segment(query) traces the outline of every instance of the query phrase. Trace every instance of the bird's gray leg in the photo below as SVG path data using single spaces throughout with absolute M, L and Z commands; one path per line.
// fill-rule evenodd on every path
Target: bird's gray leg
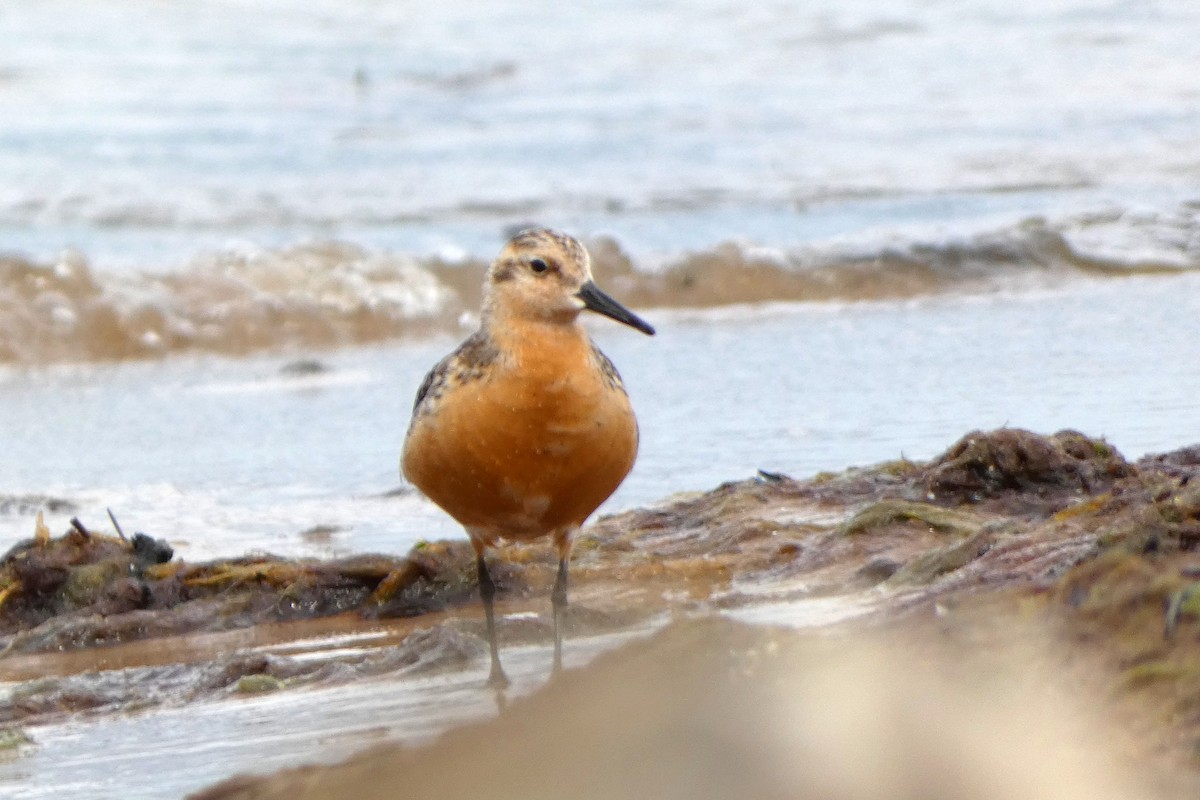
M 567 596 L 568 580 L 568 558 L 564 557 L 560 559 L 557 575 L 552 594 L 554 629 L 554 649 L 553 672 L 558 673 L 562 668 L 562 618 L 564 610 L 568 602 Z
M 501 665 L 498 647 L 493 604 L 496 589 L 487 567 L 484 557 L 481 552 L 477 557 L 477 566 L 480 596 L 484 607 L 491 658 L 491 668 L 488 680 L 488 685 L 497 688 L 503 688 L 508 686 L 510 682 Z

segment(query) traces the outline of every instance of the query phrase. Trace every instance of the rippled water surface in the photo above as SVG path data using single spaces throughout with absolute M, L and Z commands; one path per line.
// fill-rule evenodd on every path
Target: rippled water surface
M 780 246 L 910 224 L 961 224 L 984 217 L 1136 210 L 1168 213 L 1196 195 L 1198 122 L 1195 37 L 1200 9 L 1183 0 L 1101 5 L 1083 0 L 928 2 L 908 0 L 755 4 L 710 0 L 675 3 L 612 2 L 586 11 L 552 2 L 492 3 L 468 10 L 436 3 L 219 1 L 157 4 L 101 4 L 50 0 L 0 9 L 0 109 L 0 224 L 8 246 L 45 256 L 74 245 L 101 263 L 157 268 L 188 263 L 197 253 L 236 242 L 260 245 L 331 236 L 420 254 L 442 248 L 491 255 L 498 226 L 530 218 L 583 230 L 613 229 L 638 252 L 664 255 L 734 237 Z

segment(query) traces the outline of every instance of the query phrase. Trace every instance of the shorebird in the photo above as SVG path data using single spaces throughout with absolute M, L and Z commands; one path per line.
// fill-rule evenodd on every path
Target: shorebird
M 588 252 L 574 237 L 540 227 L 520 232 L 507 243 L 487 272 L 479 329 L 428 373 L 418 391 L 401 458 L 401 470 L 406 479 L 464 527 L 475 550 L 480 598 L 484 607 L 491 657 L 490 686 L 503 687 L 509 683 L 499 659 L 493 603 L 496 589 L 483 555 L 500 540 L 523 541 L 551 538 L 560 559 L 552 596 L 554 631 L 554 671 L 561 670 L 561 618 L 567 602 L 568 564 L 573 537 L 588 517 L 614 492 L 633 466 L 638 447 L 638 426 L 621 378 L 611 361 L 594 345 L 578 318 L 584 310 L 594 311 L 653 336 L 654 328 L 597 287 L 592 277 Z

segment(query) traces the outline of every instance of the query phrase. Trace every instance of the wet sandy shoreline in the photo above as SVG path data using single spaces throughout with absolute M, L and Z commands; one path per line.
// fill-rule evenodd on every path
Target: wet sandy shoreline
M 534 691 L 528 703 L 609 670 L 685 639 L 681 662 L 708 663 L 710 647 L 797 649 L 795 629 L 840 622 L 828 635 L 866 640 L 916 631 L 954 652 L 1004 652 L 1014 630 L 1033 631 L 1061 673 L 1081 672 L 1115 713 L 1141 722 L 1121 726 L 1119 750 L 1183 776 L 1200 776 L 1199 672 L 1200 561 L 1194 551 L 1200 540 L 1200 455 L 1194 447 L 1129 463 L 1103 441 L 1066 431 L 1049 438 L 1009 429 L 970 434 L 929 463 L 899 461 L 801 480 L 770 474 L 601 519 L 582 533 L 573 562 L 567 667 L 616 646 L 597 666 L 571 670 L 544 691 L 552 555 L 539 548 L 508 548 L 498 560 L 502 648 L 528 661 L 527 679 L 511 700 Z M 246 559 L 230 562 L 141 564 L 119 537 L 78 532 L 17 546 L 0 564 L 5 599 L 0 616 L 6 651 L 0 662 L 0 679 L 11 686 L 0 706 L 1 723 L 37 742 L 39 726 L 78 717 L 101 721 L 151 709 L 342 686 L 377 692 L 437 675 L 465 687 L 483 684 L 486 661 L 466 542 L 425 542 L 403 559 L 364 556 L 328 562 Z M 297 797 L 296 773 L 269 780 L 237 780 L 205 797 Z M 440 752 L 384 749 L 374 756 L 387 765 Z M 349 790 L 324 785 L 304 797 L 332 797 Z M 619 644 L 651 636 L 648 645 Z M 760 623 L 746 632 L 737 620 Z

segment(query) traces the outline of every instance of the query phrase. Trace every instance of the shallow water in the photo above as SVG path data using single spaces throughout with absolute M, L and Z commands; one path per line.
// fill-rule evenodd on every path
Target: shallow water
M 496 715 L 498 708 L 496 694 L 482 686 L 486 672 L 482 669 L 423 676 L 372 678 L 334 687 L 288 690 L 256 696 L 235 696 L 224 700 L 190 703 L 185 706 L 37 726 L 29 732 L 36 742 L 15 758 L 0 759 L 0 789 L 8 798 L 119 797 L 141 800 L 178 798 L 237 773 L 265 773 L 302 763 L 333 763 L 374 744 L 392 740 L 416 745 L 428 741 L 448 727 Z M 548 647 L 505 647 L 504 664 L 513 683 L 504 699 L 509 702 L 533 691 L 545 681 L 550 655 Z M 600 652 L 651 632 L 649 628 L 613 635 L 573 638 L 564 655 L 566 668 L 584 665 Z M 331 642 L 315 640 L 308 645 L 328 647 Z
M 639 415 L 644 440 L 635 470 L 607 507 L 608 511 L 650 502 L 680 491 L 702 489 L 764 469 L 802 476 L 900 457 L 929 458 L 971 429 L 1010 425 L 1049 433 L 1066 426 L 1106 437 L 1129 458 L 1200 441 L 1200 421 L 1193 412 L 1200 385 L 1192 327 L 1200 311 L 1200 274 L 1069 282 L 1058 288 L 980 295 L 950 295 L 907 302 L 757 306 L 715 311 L 650 313 L 661 333 L 650 339 L 599 320 L 594 333 L 623 372 Z M 455 340 L 438 338 L 322 354 L 329 370 L 313 375 L 284 375 L 285 358 L 200 359 L 13 372 L 0 384 L 0 412 L 10 424 L 7 457 L 0 465 L 0 483 L 10 496 L 38 492 L 71 501 L 75 508 L 46 514 L 52 531 L 64 531 L 72 514 L 94 528 L 108 528 L 107 507 L 125 527 L 169 539 L 182 557 L 192 560 L 255 550 L 311 555 L 373 551 L 402 553 L 419 539 L 462 535 L 446 517 L 413 493 L 387 494 L 401 485 L 396 462 L 414 392 L 427 369 Z M 36 503 L 0 515 L 0 547 L 31 535 Z

